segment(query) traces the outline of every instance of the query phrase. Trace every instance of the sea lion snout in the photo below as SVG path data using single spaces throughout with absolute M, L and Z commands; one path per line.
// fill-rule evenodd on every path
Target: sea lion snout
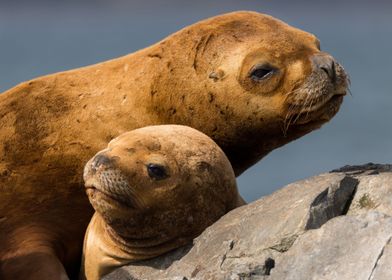
M 99 153 L 93 158 L 91 163 L 91 167 L 90 167 L 93 172 L 96 172 L 98 168 L 102 167 L 100 166 L 107 167 L 111 167 L 112 165 L 112 160 L 104 153 Z
M 85 165 L 83 174 L 83 178 L 85 182 L 90 182 L 88 185 L 89 185 L 93 184 L 91 182 L 93 179 L 100 169 L 107 169 L 110 165 L 111 167 L 111 160 L 104 154 L 101 151 L 88 161 L 89 162 Z
M 116 163 L 119 159 L 119 156 L 111 156 L 104 150 L 95 155 L 86 165 L 84 171 L 83 177 L 84 177 L 86 191 L 89 196 L 97 191 L 99 191 L 114 198 L 121 196 L 128 192 L 130 188 L 127 180 L 122 173 L 117 167 Z
M 325 72 L 333 83 L 336 79 L 336 71 L 335 66 L 337 63 L 335 59 L 330 55 L 326 53 L 322 52 L 315 54 L 310 58 L 312 65 L 313 69 L 317 71 L 317 70 L 321 70 Z
M 323 52 L 319 52 L 314 54 L 309 58 L 310 60 L 313 73 L 310 77 L 313 79 L 312 83 L 315 83 L 315 89 L 317 89 L 317 80 L 319 80 L 319 85 L 323 84 L 322 88 L 318 88 L 326 95 L 335 96 L 345 96 L 348 89 L 349 84 L 349 80 L 348 76 L 343 67 L 334 57 L 327 53 Z

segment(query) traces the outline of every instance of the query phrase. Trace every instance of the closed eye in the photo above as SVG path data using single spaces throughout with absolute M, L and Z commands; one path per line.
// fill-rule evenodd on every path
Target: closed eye
M 250 72 L 249 76 L 252 80 L 257 82 L 268 78 L 274 74 L 277 70 L 277 69 L 267 64 L 260 64 L 262 65 L 258 65 L 254 66 Z

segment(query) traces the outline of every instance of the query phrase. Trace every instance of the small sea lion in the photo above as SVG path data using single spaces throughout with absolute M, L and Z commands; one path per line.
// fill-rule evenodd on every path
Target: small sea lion
M 208 136 L 190 127 L 174 125 L 163 125 L 140 128 L 121 135 L 109 143 L 108 147 L 94 156 L 86 165 L 84 171 L 85 188 L 90 201 L 96 211 L 88 227 L 85 238 L 82 275 L 89 280 L 97 280 L 117 267 L 138 260 L 152 258 L 184 245 L 196 237 L 207 227 L 233 208 L 244 204 L 237 191 L 235 176 L 229 161 L 221 149 Z

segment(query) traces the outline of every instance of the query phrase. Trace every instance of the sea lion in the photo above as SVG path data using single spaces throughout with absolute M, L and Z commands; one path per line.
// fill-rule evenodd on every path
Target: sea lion
M 237 176 L 270 151 L 319 127 L 335 115 L 347 89 L 347 77 L 342 67 L 329 55 L 320 51 L 317 38 L 269 16 L 251 12 L 235 12 L 205 20 L 185 28 L 150 47 L 123 57 L 91 66 L 39 78 L 21 84 L 0 95 L 0 216 L 0 278 L 7 279 L 42 279 L 67 277 L 65 270 L 71 278 L 78 274 L 84 232 L 93 213 L 83 190 L 82 173 L 84 163 L 115 137 L 127 131 L 148 125 L 179 124 L 191 126 L 211 137 L 227 155 Z
M 84 272 L 82 276 L 89 280 L 97 280 L 117 267 L 134 261 L 152 258 L 189 243 L 207 227 L 233 208 L 244 204 L 237 191 L 235 176 L 229 161 L 221 149 L 208 136 L 190 127 L 174 125 L 162 125 L 141 128 L 123 134 L 110 142 L 108 148 L 96 154 L 86 165 L 84 171 L 85 186 L 90 202 L 96 211 L 88 227 L 85 238 L 82 267 Z

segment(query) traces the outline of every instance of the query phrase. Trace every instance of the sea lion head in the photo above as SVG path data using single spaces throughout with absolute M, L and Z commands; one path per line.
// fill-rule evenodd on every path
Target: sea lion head
M 189 127 L 174 125 L 144 127 L 123 134 L 111 141 L 106 149 L 98 153 L 86 164 L 84 172 L 85 187 L 90 201 L 96 211 L 104 220 L 108 229 L 114 237 L 130 246 L 142 247 L 146 244 L 151 247 L 177 240 L 173 246 L 177 247 L 188 242 L 224 214 L 238 205 L 239 197 L 236 185 L 234 173 L 228 160 L 222 151 L 209 137 Z
M 151 104 L 155 113 L 167 122 L 185 123 L 209 135 L 223 149 L 230 160 L 237 175 L 256 162 L 270 151 L 312 131 L 331 119 L 337 112 L 348 89 L 348 78 L 342 66 L 329 54 L 320 50 L 320 43 L 316 36 L 298 29 L 270 16 L 252 12 L 234 12 L 202 21 L 184 29 L 164 40 L 156 48 L 162 53 L 160 60 L 165 60 L 169 70 L 157 77 Z

